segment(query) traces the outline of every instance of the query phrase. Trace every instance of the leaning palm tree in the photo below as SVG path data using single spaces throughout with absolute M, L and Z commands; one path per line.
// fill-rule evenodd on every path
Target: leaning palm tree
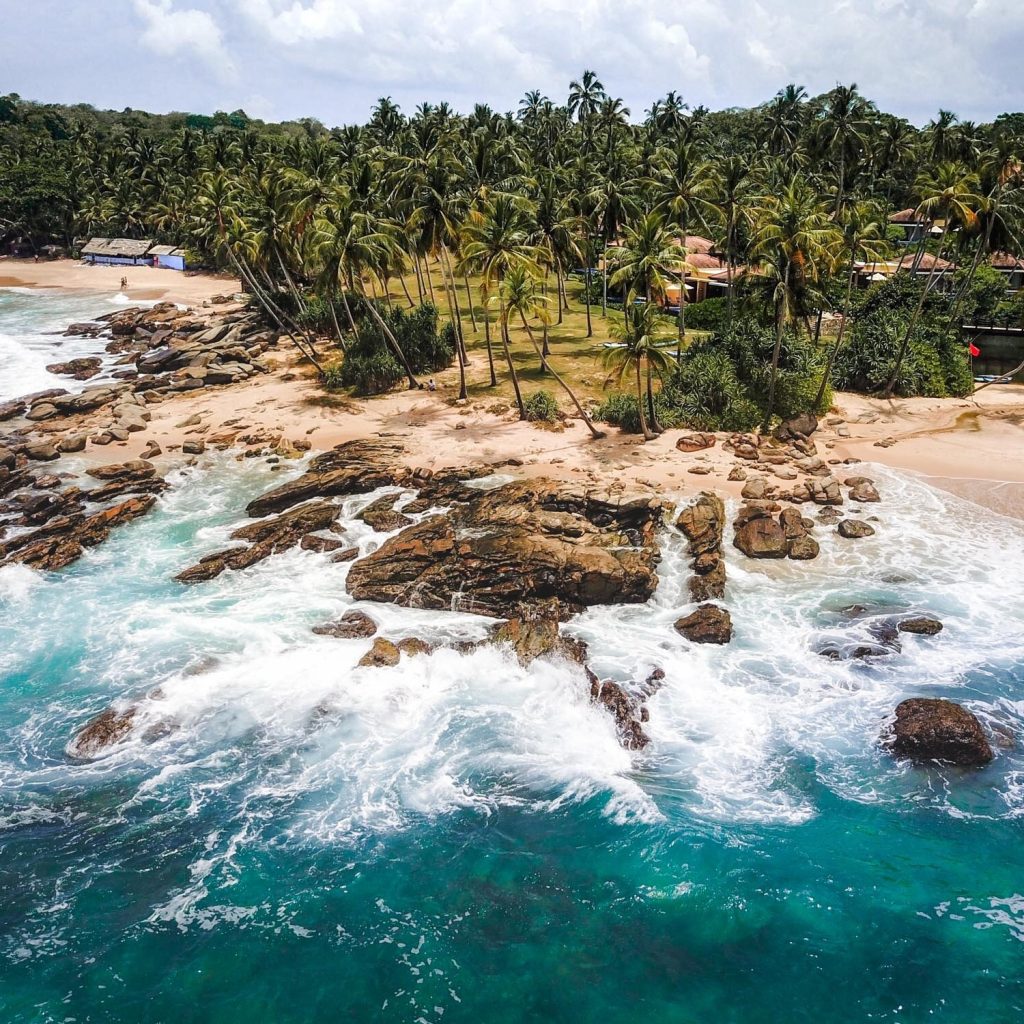
M 838 242 L 838 233 L 816 191 L 802 177 L 796 176 L 781 193 L 765 197 L 755 215 L 752 255 L 759 265 L 753 276 L 768 285 L 774 310 L 775 334 L 767 400 L 761 430 L 767 429 L 774 410 L 777 377 L 784 330 L 799 308 L 801 296 L 817 282 L 833 261 Z
M 898 350 L 896 360 L 883 392 L 884 397 L 892 397 L 911 341 L 945 249 L 948 236 L 952 226 L 972 230 L 977 220 L 977 212 L 984 202 L 977 194 L 978 180 L 975 174 L 959 163 L 940 164 L 934 171 L 925 171 L 918 178 L 914 188 L 920 198 L 918 210 L 921 217 L 931 224 L 941 219 L 943 223 L 937 252 Z M 920 253 L 911 272 L 916 273 L 920 258 Z
M 501 323 L 502 345 L 522 418 L 526 417 L 517 377 L 509 349 L 507 322 L 500 286 L 505 275 L 516 266 L 537 272 L 542 260 L 542 252 L 528 241 L 534 227 L 531 204 L 505 193 L 494 193 L 463 227 L 460 269 L 480 274 L 481 280 L 481 293 L 485 306 L 494 305 L 491 300 L 495 287 L 499 289 L 496 297 Z M 488 342 L 488 353 L 491 360 L 491 350 Z
M 503 300 L 506 316 L 517 315 L 546 372 L 550 374 L 566 393 L 594 438 L 599 439 L 605 436 L 595 425 L 573 391 L 561 376 L 547 363 L 529 322 L 533 318 L 539 318 L 545 323 L 549 315 L 546 307 L 547 297 L 538 293 L 536 280 L 531 272 L 523 265 L 516 265 L 509 270 L 502 283 Z
M 627 374 L 632 374 L 635 381 L 641 430 L 645 441 L 653 440 L 656 435 L 651 430 L 645 410 L 644 377 L 647 382 L 647 397 L 653 403 L 651 381 L 652 371 L 664 372 L 668 367 L 669 361 L 663 349 L 658 347 L 659 343 L 672 335 L 656 304 L 650 303 L 635 303 L 631 293 L 627 298 L 624 322 L 611 324 L 611 332 L 622 344 L 604 351 L 601 362 L 610 373 L 606 384 L 614 383 L 619 386 Z
M 857 261 L 875 261 L 881 259 L 886 249 L 886 222 L 877 205 L 869 202 L 858 202 L 845 207 L 840 223 L 842 234 L 842 252 L 848 259 L 847 285 L 839 331 L 829 353 L 815 402 L 815 407 L 820 406 L 830 379 L 834 361 L 842 345 L 849 315 Z

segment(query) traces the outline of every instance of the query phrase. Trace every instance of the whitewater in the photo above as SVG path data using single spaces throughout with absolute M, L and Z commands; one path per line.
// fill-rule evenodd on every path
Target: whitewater
M 683 538 L 665 528 L 657 592 L 647 605 L 592 608 L 563 627 L 588 643 L 594 672 L 627 684 L 663 668 L 666 684 L 648 701 L 650 746 L 628 753 L 576 665 L 539 661 L 523 669 L 511 654 L 489 646 L 461 654 L 448 645 L 386 669 L 357 666 L 370 641 L 314 636 L 310 627 L 358 607 L 393 641 L 411 636 L 442 645 L 484 637 L 491 619 L 352 601 L 344 587 L 348 566 L 297 548 L 193 588 L 174 583 L 173 574 L 223 545 L 252 497 L 302 471 L 219 453 L 172 474 L 156 509 L 59 574 L 0 568 L 0 1018 L 11 1021 L 726 1021 L 1011 1020 L 1022 1011 L 1024 755 L 1018 737 L 1024 736 L 1024 526 L 878 466 L 869 468 L 883 495 L 876 537 L 852 543 L 821 530 L 822 555 L 812 563 L 755 563 L 726 551 L 734 641 L 724 648 L 689 645 L 671 626 L 689 607 Z M 997 759 L 983 771 L 912 767 L 894 762 L 876 741 L 897 703 L 908 696 L 948 696 L 975 711 L 996 741 Z M 95 299 L 0 295 L 1 389 L 48 386 L 37 368 L 57 326 L 98 313 Z M 881 659 L 832 661 L 816 653 L 822 643 L 863 641 L 872 617 L 927 611 L 946 624 L 938 638 L 904 636 L 902 651 Z M 139 701 L 143 710 L 132 740 L 92 763 L 66 757 L 69 738 L 98 711 Z M 364 554 L 386 539 L 354 517 L 390 488 L 342 500 L 341 525 Z M 94 353 L 97 342 L 69 339 L 59 358 Z

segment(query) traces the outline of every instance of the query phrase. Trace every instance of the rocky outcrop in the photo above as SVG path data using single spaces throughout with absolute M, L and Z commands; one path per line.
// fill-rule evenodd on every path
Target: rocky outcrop
M 353 440 L 313 458 L 308 471 L 296 479 L 280 485 L 251 502 L 246 508 L 250 516 L 263 516 L 281 511 L 312 497 L 327 497 L 365 493 L 383 486 L 408 484 L 415 475 L 400 463 L 406 452 L 399 441 L 387 438 Z
M 883 733 L 883 741 L 896 757 L 917 762 L 940 761 L 963 767 L 980 767 L 990 762 L 994 754 L 980 722 L 975 715 L 960 705 L 945 699 L 914 698 L 902 702 L 896 709 L 894 723 Z
M 818 419 L 812 413 L 806 412 L 790 418 L 784 421 L 775 429 L 774 436 L 778 439 L 786 441 L 805 440 L 811 436 L 818 428 Z
M 399 495 L 391 494 L 382 497 L 372 502 L 358 514 L 357 518 L 363 521 L 375 531 L 385 533 L 392 532 L 412 524 L 414 520 L 400 512 L 395 511 L 393 507 Z
M 540 657 L 558 656 L 583 665 L 586 660 L 586 644 L 563 636 L 559 632 L 559 608 L 557 602 L 549 602 L 538 606 L 525 606 L 519 609 L 518 614 L 493 629 L 487 642 L 494 645 L 507 646 L 514 652 L 521 665 L 526 666 Z
M 108 708 L 93 718 L 74 736 L 65 749 L 66 756 L 78 760 L 92 760 L 106 752 L 109 748 L 127 738 L 133 728 L 138 708 L 133 705 L 124 709 Z
M 70 360 L 66 362 L 51 364 L 46 367 L 47 371 L 53 374 L 70 376 L 79 381 L 87 380 L 97 375 L 100 371 L 103 361 L 97 357 L 85 357 Z
M 869 537 L 875 534 L 875 529 L 869 524 L 861 520 L 849 519 L 845 519 L 838 522 L 837 531 L 840 536 L 847 539 L 859 539 Z
M 391 641 L 378 637 L 374 642 L 370 650 L 358 661 L 358 667 L 391 667 L 398 664 L 401 656 L 399 648 Z
M 184 570 L 174 578 L 180 582 L 189 584 L 203 582 L 214 578 L 226 570 L 246 568 L 270 556 L 300 544 L 307 535 L 331 526 L 340 514 L 340 507 L 331 501 L 317 500 L 308 502 L 281 514 L 236 529 L 231 535 L 231 539 L 249 542 L 248 546 L 237 546 L 207 555 L 194 565 Z
M 722 599 L 725 593 L 726 571 L 721 549 L 726 517 L 724 505 L 720 497 L 710 492 L 702 492 L 693 503 L 680 513 L 675 525 L 687 536 L 689 553 L 693 556 L 691 567 L 695 572 L 687 582 L 691 600 L 698 603 Z
M 780 510 L 777 503 L 763 502 L 749 503 L 741 508 L 734 522 L 734 545 L 748 557 L 760 559 L 781 559 L 806 560 L 816 558 L 819 553 L 819 545 L 809 532 L 814 526 L 812 521 L 803 517 L 798 510 L 790 508 Z M 772 518 L 772 510 L 779 510 L 778 518 Z
M 732 637 L 732 629 L 731 616 L 727 610 L 712 604 L 700 605 L 693 613 L 676 621 L 675 628 L 682 636 L 694 643 L 709 644 L 728 644 Z
M 451 511 L 408 527 L 349 569 L 348 586 L 353 597 L 425 608 L 459 608 L 499 617 L 513 616 L 522 604 L 556 599 L 563 614 L 595 604 L 645 602 L 658 583 L 655 568 L 658 557 L 654 536 L 665 506 L 652 497 L 621 498 L 584 491 L 576 485 L 541 479 L 513 483 L 488 491 L 457 487 L 447 495 L 454 503 Z

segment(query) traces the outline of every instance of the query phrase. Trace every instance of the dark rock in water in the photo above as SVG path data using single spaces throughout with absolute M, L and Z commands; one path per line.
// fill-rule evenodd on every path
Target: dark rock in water
M 25 445 L 23 452 L 29 459 L 37 461 L 52 461 L 59 458 L 59 453 L 53 444 L 47 441 L 40 441 Z
M 331 556 L 330 561 L 336 563 L 342 563 L 355 560 L 359 554 L 359 548 L 354 546 L 345 549 L 336 553 Z
M 964 767 L 978 767 L 989 763 L 995 755 L 978 718 L 962 706 L 945 699 L 914 698 L 897 705 L 895 721 L 882 738 L 896 757 L 920 762 L 936 760 Z
M 932 617 L 926 616 L 919 616 L 901 620 L 898 624 L 898 630 L 902 632 L 920 635 L 931 636 L 938 634 L 943 628 L 942 622 Z
M 109 748 L 127 737 L 131 731 L 137 712 L 137 707 L 133 705 L 121 710 L 110 707 L 89 721 L 76 735 L 67 746 L 65 752 L 71 758 L 82 760 L 90 760 L 102 755 Z
M 102 365 L 102 360 L 97 357 L 84 357 L 75 359 L 62 363 L 49 364 L 46 368 L 49 373 L 72 376 L 74 379 L 82 381 L 87 380 L 99 373 Z
M 838 523 L 837 531 L 840 536 L 849 539 L 854 539 L 865 538 L 874 535 L 875 529 L 867 523 L 860 520 L 844 519 Z
M 858 482 L 850 487 L 849 497 L 852 502 L 859 503 L 873 503 L 881 501 L 879 493 L 872 482 L 866 478 L 854 478 Z
M 706 644 L 728 644 L 732 637 L 731 617 L 728 611 L 713 604 L 700 605 L 693 613 L 676 621 L 674 629 L 691 642 Z
M 156 469 L 152 463 L 142 459 L 116 464 L 110 464 L 86 470 L 88 476 L 104 481 L 115 480 L 119 481 L 128 479 L 135 480 L 147 479 L 155 475 Z
M 346 613 L 337 621 L 314 626 L 312 632 L 318 635 L 325 635 L 340 638 L 366 638 L 374 635 L 377 631 L 377 623 L 363 612 L 353 610 Z
M 398 664 L 400 659 L 400 652 L 398 647 L 392 642 L 382 638 L 377 638 L 368 652 L 358 661 L 358 667 L 390 667 Z
M 688 581 L 688 587 L 691 598 L 694 602 L 703 602 L 723 599 L 725 592 L 726 576 L 725 563 L 719 559 L 713 568 L 706 573 L 692 576 Z
M 642 728 L 641 717 L 645 709 L 618 684 L 609 680 L 601 681 L 590 672 L 591 699 L 605 707 L 614 718 L 621 743 L 628 750 L 639 750 L 647 746 L 650 740 Z
M 199 455 L 205 453 L 205 443 L 202 441 L 185 441 L 182 446 L 182 450 L 183 454 Z
M 521 664 L 526 666 L 539 657 L 551 655 L 561 656 L 581 664 L 586 662 L 586 645 L 581 641 L 561 637 L 559 630 L 560 609 L 556 601 L 538 607 L 524 606 L 518 614 L 492 630 L 489 643 L 511 646 Z
M 736 532 L 733 543 L 735 547 L 751 558 L 781 559 L 786 557 L 789 549 L 789 541 L 782 526 L 768 515 L 764 514 L 743 523 Z
M 414 607 L 449 609 L 454 606 L 488 615 L 509 617 L 517 614 L 521 604 L 556 599 L 563 615 L 574 609 L 607 603 L 644 603 L 657 585 L 654 528 L 660 522 L 664 506 L 656 498 L 601 498 L 574 485 L 542 479 L 512 483 L 487 491 L 463 488 L 450 515 L 433 517 L 409 527 L 352 566 L 347 579 L 350 592 L 356 599 L 384 601 Z
M 0 402 L 0 422 L 6 421 L 22 415 L 26 412 L 28 407 L 25 401 L 21 400 L 9 400 L 11 401 Z
M 406 452 L 400 443 L 384 439 L 362 439 L 346 443 L 314 458 L 305 474 L 266 493 L 249 504 L 246 511 L 252 516 L 261 516 L 280 511 L 314 496 L 323 497 L 364 493 L 383 486 L 407 483 L 413 474 L 399 463 Z
M 806 534 L 795 538 L 789 541 L 788 552 L 788 558 L 795 560 L 811 560 L 817 557 L 820 551 L 819 543 L 813 538 Z
M 336 551 L 344 546 L 345 541 L 339 538 L 333 537 L 326 537 L 313 534 L 308 534 L 300 541 L 300 546 L 303 550 L 307 550 L 319 553 L 327 553 Z
M 340 507 L 328 501 L 312 501 L 274 517 L 243 526 L 231 533 L 231 539 L 251 542 L 249 547 L 234 547 L 205 556 L 197 563 L 178 574 L 174 579 L 187 584 L 203 582 L 216 577 L 226 570 L 246 568 L 274 554 L 298 545 L 307 534 L 319 531 L 331 526 L 340 513 Z
M 692 504 L 680 512 L 676 525 L 688 539 L 690 553 L 696 556 L 701 554 L 718 550 L 721 544 L 725 523 L 725 509 L 721 498 L 709 492 L 702 492 Z
M 402 653 L 411 657 L 423 654 L 429 654 L 433 652 L 435 647 L 431 644 L 418 638 L 406 638 L 397 642 L 396 646 Z
M 404 514 L 392 510 L 399 495 L 385 495 L 366 506 L 356 517 L 364 522 L 377 532 L 392 532 L 412 524 L 413 520 Z

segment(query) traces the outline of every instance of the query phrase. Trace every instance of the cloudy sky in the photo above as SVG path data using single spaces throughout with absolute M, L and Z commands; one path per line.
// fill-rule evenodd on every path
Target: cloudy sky
M 273 120 L 313 115 L 330 126 L 364 120 L 376 97 L 388 94 L 409 111 L 419 102 L 446 99 L 462 111 L 483 100 L 499 110 L 514 109 L 526 89 L 537 88 L 553 99 L 564 100 L 568 81 L 586 67 L 596 70 L 610 93 L 623 98 L 635 117 L 672 88 L 691 104 L 716 108 L 762 102 L 788 82 L 801 83 L 814 95 L 839 81 L 855 83 L 881 106 L 922 123 L 944 106 L 969 119 L 988 120 L 999 112 L 1024 110 L 1024 1 L 1011 0 L 682 0 L 674 3 L 637 0 L 0 0 L 0 90 L 43 101 L 88 102 L 100 107 L 207 112 L 244 108 L 250 115 Z

